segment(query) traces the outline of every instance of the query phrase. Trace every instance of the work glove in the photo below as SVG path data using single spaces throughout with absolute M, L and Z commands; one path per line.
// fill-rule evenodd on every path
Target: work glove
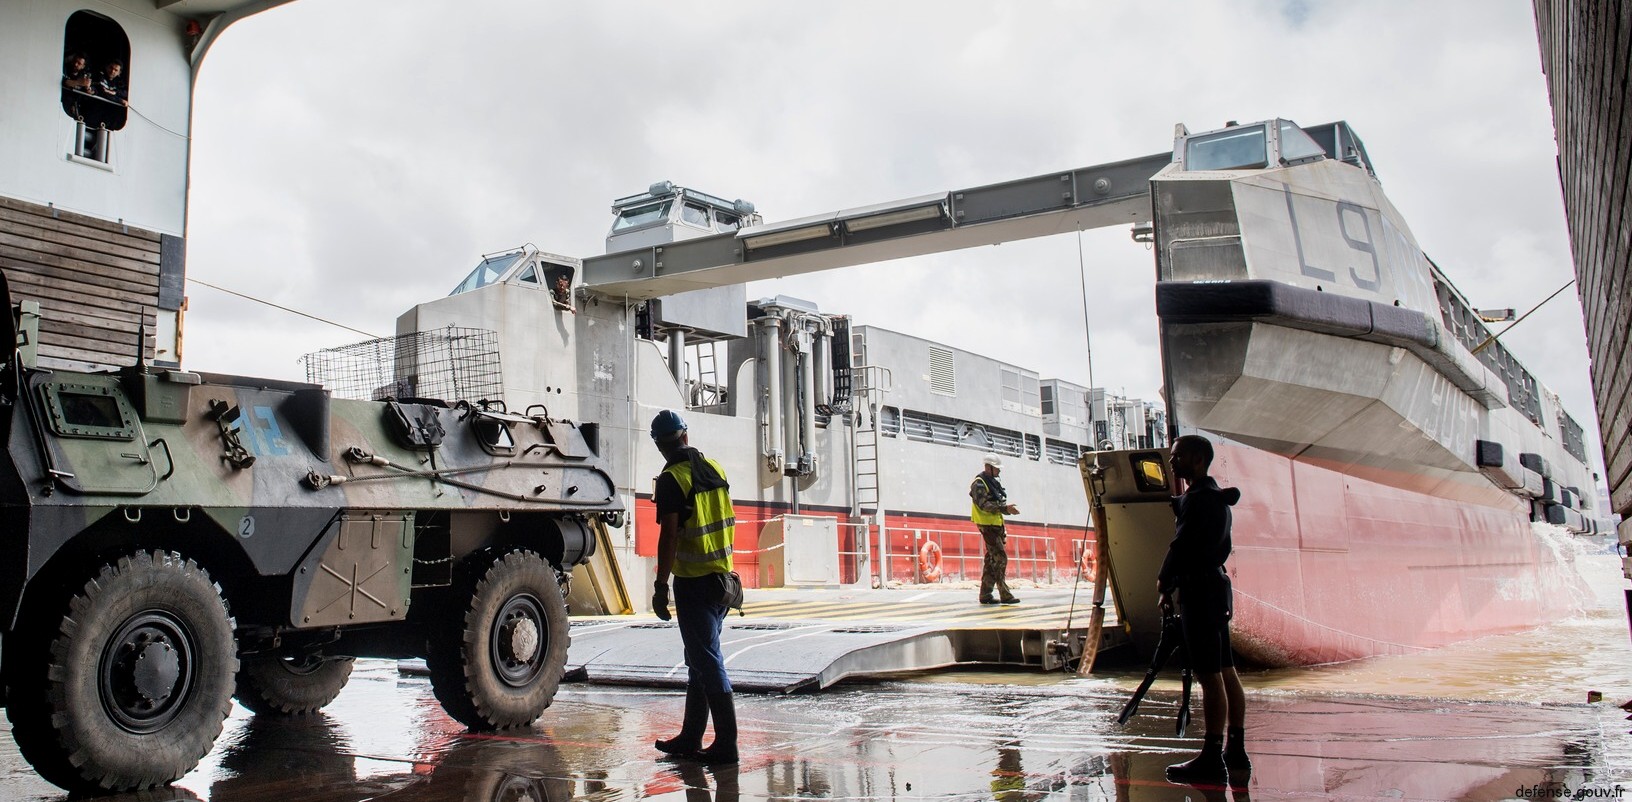
M 672 615 L 669 609 L 669 585 L 665 582 L 656 582 L 652 599 L 652 608 L 657 617 L 663 621 L 669 621 Z

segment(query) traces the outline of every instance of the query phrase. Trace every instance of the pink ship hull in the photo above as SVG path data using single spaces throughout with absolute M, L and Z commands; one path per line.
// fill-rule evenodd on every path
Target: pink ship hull
M 1222 485 L 1241 487 L 1244 497 L 1235 510 L 1230 570 L 1236 594 L 1234 645 L 1239 652 L 1265 665 L 1308 665 L 1419 651 L 1473 638 L 1522 630 L 1564 618 L 1578 611 L 1586 587 L 1569 558 L 1532 531 L 1525 503 L 1472 475 L 1465 484 L 1440 483 L 1432 494 L 1413 488 L 1411 475 L 1384 475 L 1362 478 L 1242 445 L 1220 444 L 1214 471 Z

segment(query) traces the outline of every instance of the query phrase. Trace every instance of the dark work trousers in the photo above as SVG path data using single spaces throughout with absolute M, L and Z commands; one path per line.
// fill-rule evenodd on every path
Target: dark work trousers
M 985 553 L 982 566 L 979 594 L 982 599 L 991 598 L 994 586 L 1002 599 L 1013 598 L 1005 578 L 1008 559 L 1006 552 L 1006 534 L 1005 527 L 1001 525 L 980 525 L 978 528 L 984 541 Z
M 720 634 L 728 609 L 721 599 L 722 585 L 717 574 L 700 577 L 675 577 L 673 581 L 675 607 L 688 671 L 688 685 L 701 688 L 707 693 L 731 693 L 732 686 L 725 670 L 720 643 Z

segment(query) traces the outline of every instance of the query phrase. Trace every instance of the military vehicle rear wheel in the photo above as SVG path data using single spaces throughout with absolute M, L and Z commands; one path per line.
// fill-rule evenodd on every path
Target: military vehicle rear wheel
M 101 571 L 57 608 L 22 648 L 30 650 L 29 662 L 15 667 L 9 715 L 20 751 L 45 779 L 72 791 L 93 792 L 145 789 L 169 783 L 193 769 L 217 739 L 229 711 L 237 661 L 232 622 L 218 588 L 202 568 L 176 553 L 144 552 L 124 557 Z
M 270 715 L 298 715 L 316 712 L 332 702 L 346 685 L 353 668 L 352 658 L 321 658 L 299 659 L 270 655 L 242 659 L 237 678 L 235 697 L 248 709 L 257 714 Z
M 566 611 L 554 568 L 535 552 L 514 550 L 495 560 L 478 560 L 462 565 L 456 586 L 461 601 L 432 633 L 427 658 L 434 693 L 450 715 L 467 726 L 479 730 L 523 726 L 533 722 L 552 701 L 563 675 L 569 638 Z

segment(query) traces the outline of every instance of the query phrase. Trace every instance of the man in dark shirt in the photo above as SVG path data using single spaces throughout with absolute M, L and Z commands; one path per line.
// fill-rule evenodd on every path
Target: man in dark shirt
M 669 620 L 669 579 L 673 576 L 675 608 L 688 672 L 687 695 L 681 731 L 675 738 L 658 740 L 655 748 L 667 754 L 713 764 L 738 762 L 737 729 L 732 686 L 724 667 L 720 635 L 735 581 L 732 556 L 735 520 L 728 481 L 720 465 L 689 445 L 687 426 L 677 413 L 665 409 L 652 420 L 651 435 L 666 464 L 653 489 L 660 530 L 652 608 L 660 619 Z M 703 749 L 702 738 L 711 714 L 716 735 L 712 744 Z
M 62 100 L 64 108 L 72 117 L 79 118 L 80 114 L 78 110 L 80 99 L 75 93 L 89 94 L 92 89 L 93 77 L 87 65 L 86 55 L 76 52 L 65 58 L 62 82 Z
M 1167 779 L 1177 782 L 1207 782 L 1244 781 L 1252 769 L 1244 747 L 1245 696 L 1230 649 L 1229 623 L 1233 613 L 1233 592 L 1224 564 L 1231 551 L 1231 508 L 1242 496 L 1237 488 L 1221 488 L 1208 472 L 1214 455 L 1211 441 L 1198 435 L 1184 435 L 1175 440 L 1169 461 L 1175 477 L 1188 483 L 1184 494 L 1175 498 L 1176 532 L 1160 570 L 1158 584 L 1162 610 L 1170 610 L 1176 590 L 1188 661 L 1202 689 L 1205 730 L 1204 749 L 1194 760 L 1167 767 Z M 1226 720 L 1228 724 L 1228 744 L 1225 748 Z
M 96 95 L 102 99 L 120 106 L 127 105 L 128 88 L 121 76 L 123 65 L 118 60 L 108 62 L 104 67 L 103 72 L 96 82 Z

